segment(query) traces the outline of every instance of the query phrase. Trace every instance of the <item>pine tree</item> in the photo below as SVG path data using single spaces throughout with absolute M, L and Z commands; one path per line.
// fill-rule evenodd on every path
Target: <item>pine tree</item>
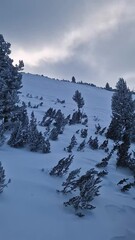
M 81 129 L 81 135 L 79 135 L 83 138 L 86 138 L 88 133 L 88 129 Z
M 2 146 L 4 144 L 5 140 L 6 139 L 4 134 L 5 130 L 4 129 L 4 125 L 2 123 L 0 126 L 0 146 Z
M 0 35 L 0 118 L 3 119 L 7 126 L 8 127 L 9 122 L 12 118 L 17 110 L 16 108 L 19 101 L 19 96 L 18 96 L 20 88 L 22 87 L 22 81 L 21 83 L 22 76 L 19 72 L 23 67 L 24 66 L 22 61 L 20 61 L 18 67 L 16 64 L 14 67 L 13 62 L 13 61 L 9 56 L 11 52 L 10 49 L 10 43 L 6 42 L 1 34 Z
M 18 148 L 20 147 L 24 147 L 25 143 L 23 140 L 22 130 L 22 126 L 21 122 L 17 122 L 15 126 L 14 125 L 14 129 L 12 133 L 11 134 L 10 138 L 7 143 L 9 145 L 12 147 Z
M 55 116 L 55 120 L 54 125 L 57 129 L 58 133 L 61 134 L 63 133 L 64 129 L 66 123 L 64 115 L 61 111 L 60 109 L 59 109 L 56 114 Z
M 91 149 L 95 150 L 98 149 L 98 138 L 96 136 L 93 140 L 92 137 L 90 137 L 88 143 Z
M 113 94 L 112 99 L 112 119 L 109 127 L 106 134 L 107 138 L 110 138 L 114 140 L 121 140 L 126 131 L 132 138 L 132 130 L 135 116 L 134 113 L 134 104 L 132 98 L 132 94 L 128 88 L 126 82 L 123 80 L 125 79 L 120 78 L 116 86 L 116 92 Z
M 1 161 L 0 163 L 0 193 L 2 193 L 4 188 L 9 184 L 11 180 L 9 179 L 10 180 L 6 183 L 5 184 L 6 178 L 5 171 L 3 167 Z
M 12 132 L 10 137 L 7 143 L 12 147 L 13 147 L 17 148 L 26 146 L 28 141 L 29 127 L 29 118 L 28 118 L 26 105 L 23 101 L 21 108 L 20 106 L 18 112 L 14 117 L 14 120 L 13 118 L 14 123 L 12 127 Z
M 39 148 L 39 133 L 37 127 L 37 122 L 33 111 L 31 114 L 30 124 L 29 124 L 28 139 L 28 146 L 31 152 L 32 151 L 37 152 Z
M 74 156 L 70 155 L 66 158 L 64 158 L 60 159 L 57 165 L 53 167 L 54 168 L 50 171 L 50 175 L 61 176 L 62 176 L 67 173 L 68 170 L 70 165 L 71 165 Z
M 63 194 L 72 193 L 70 192 L 75 191 L 77 184 L 76 184 L 79 177 L 80 172 L 81 168 L 77 168 L 79 169 L 76 169 L 70 172 L 65 182 L 62 183 L 63 189 L 59 191 L 58 189 L 58 192 L 62 192 Z
M 80 110 L 84 105 L 84 101 L 83 97 L 82 97 L 80 92 L 77 90 L 76 90 L 74 95 L 73 96 L 73 100 L 77 103 L 78 109 L 79 112 Z
M 74 76 L 72 78 L 72 83 L 76 83 L 76 80 Z
M 72 148 L 73 149 L 76 144 L 77 146 L 77 141 L 75 135 L 73 135 L 71 139 L 70 144 L 68 146 L 65 150 L 68 152 L 72 152 Z
M 112 89 L 109 84 L 108 81 L 105 86 L 105 89 L 109 91 L 113 90 Z
M 43 132 L 38 132 L 37 137 L 38 144 L 37 147 L 37 151 L 39 151 L 43 153 L 49 153 L 50 151 L 50 143 L 48 139 L 46 141 L 45 138 L 42 133 Z
M 130 162 L 131 156 L 130 152 L 129 154 L 130 142 L 130 137 L 128 133 L 124 133 L 126 134 L 123 136 L 122 142 L 123 143 L 119 144 L 117 154 L 117 161 L 116 165 L 119 166 L 124 167 L 128 167 Z
M 76 181 L 74 185 L 74 189 L 79 189 L 79 195 L 76 196 L 69 199 L 69 201 L 65 202 L 64 203 L 65 206 L 73 206 L 75 210 L 77 215 L 80 217 L 85 215 L 81 212 L 79 211 L 86 210 L 91 210 L 95 208 L 91 203 L 91 202 L 95 197 L 99 195 L 99 188 L 102 187 L 98 184 L 102 181 L 101 180 L 97 175 L 97 171 L 96 170 L 92 168 L 83 175 L 77 180 Z
M 56 141 L 58 139 L 58 135 L 59 133 L 56 127 L 54 127 L 51 131 L 49 137 L 50 140 Z
M 80 144 L 77 149 L 77 151 L 82 151 L 85 147 L 85 145 L 86 143 L 84 139 Z

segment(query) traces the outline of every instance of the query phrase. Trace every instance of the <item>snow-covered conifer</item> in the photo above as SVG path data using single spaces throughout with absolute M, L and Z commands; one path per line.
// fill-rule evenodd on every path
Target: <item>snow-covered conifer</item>
M 128 167 L 128 163 L 130 162 L 131 157 L 131 153 L 129 153 L 130 143 L 130 138 L 129 134 L 125 133 L 125 134 L 122 139 L 122 143 L 120 144 L 119 144 L 117 152 L 117 166 L 126 167 Z
M 76 90 L 74 95 L 73 96 L 73 100 L 77 103 L 78 109 L 79 111 L 84 105 L 84 100 L 81 94 L 78 90 Z
M 54 127 L 51 131 L 49 137 L 49 139 L 54 141 L 58 139 L 59 132 L 58 131 L 56 127 Z
M 81 129 L 81 136 L 82 138 L 86 138 L 88 133 L 88 129 Z
M 64 180 L 66 181 L 62 183 L 63 189 L 60 191 L 57 192 L 61 192 L 65 194 L 66 194 L 75 190 L 77 185 L 78 184 L 76 184 L 79 177 L 80 172 L 81 168 L 77 168 L 79 169 L 76 169 L 70 172 L 66 180 Z
M 22 61 L 20 61 L 18 67 L 16 64 L 14 67 L 13 62 L 13 61 L 9 56 L 11 52 L 10 49 L 10 43 L 6 42 L 1 34 L 0 35 L 0 118 L 4 120 L 4 123 L 6 123 L 6 127 L 8 127 L 8 124 L 9 122 L 16 112 L 17 108 L 16 110 L 17 103 L 19 102 L 19 91 L 22 86 L 22 81 L 21 83 L 22 75 L 19 71 L 22 70 L 23 66 L 24 66 Z
M 4 188 L 6 187 L 11 180 L 9 179 L 10 180 L 6 183 L 5 184 L 6 178 L 5 171 L 3 167 L 1 161 L 0 163 L 0 193 L 2 193 Z
M 66 206 L 73 206 L 75 210 L 77 215 L 80 216 L 80 211 L 85 210 L 91 210 L 95 208 L 91 203 L 91 202 L 95 197 L 99 195 L 99 188 L 102 187 L 98 184 L 102 181 L 101 180 L 97 175 L 97 171 L 93 169 L 90 169 L 90 170 L 85 173 L 87 174 L 85 174 L 80 177 L 76 183 L 76 187 L 78 188 L 80 193 L 79 194 L 78 196 L 72 197 L 72 198 L 68 200 L 70 201 L 64 202 L 65 207 Z M 84 213 L 83 214 L 84 216 Z
M 77 146 L 77 141 L 75 135 L 73 135 L 71 139 L 71 141 L 67 148 L 66 149 L 67 152 L 72 152 L 72 148 L 73 149 L 76 144 Z
M 110 138 L 114 140 L 122 140 L 123 135 L 126 133 L 130 136 L 130 140 L 132 137 L 132 130 L 135 117 L 134 112 L 134 105 L 131 92 L 128 88 L 126 82 L 123 78 L 120 78 L 116 85 L 116 92 L 113 94 L 112 99 L 112 119 L 106 134 L 107 138 Z
M 71 163 L 72 163 L 73 159 L 74 156 L 70 155 L 66 158 L 65 157 L 60 160 L 59 160 L 58 164 L 54 167 L 53 168 L 50 172 L 50 175 L 61 176 L 62 176 L 67 173 L 68 170 Z
M 80 151 L 84 149 L 85 147 L 86 141 L 84 139 L 80 144 L 77 149 L 77 151 Z
M 98 149 L 98 138 L 96 136 L 93 140 L 92 137 L 90 137 L 88 143 L 91 149 L 95 150 Z

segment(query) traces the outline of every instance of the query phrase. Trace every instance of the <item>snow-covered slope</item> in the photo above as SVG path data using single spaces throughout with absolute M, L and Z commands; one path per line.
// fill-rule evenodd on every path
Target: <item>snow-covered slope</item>
M 69 156 L 63 149 L 68 146 L 71 138 L 75 134 L 79 145 L 83 140 L 76 131 L 85 127 L 81 125 L 74 125 L 70 126 L 66 126 L 64 132 L 57 141 L 51 141 L 51 154 L 32 153 L 25 149 L 15 149 L 5 145 L 0 148 L 1 154 L 1 160 L 6 172 L 6 179 L 11 178 L 11 182 L 0 196 L 0 240 L 7 240 L 80 240 L 84 239 L 99 240 L 135 240 L 135 192 L 133 187 L 128 193 L 122 193 L 117 183 L 123 178 L 127 177 L 132 180 L 132 174 L 126 170 L 120 169 L 116 169 L 116 154 L 113 155 L 107 167 L 108 175 L 103 178 L 100 190 L 100 196 L 94 199 L 92 203 L 97 208 L 86 213 L 85 217 L 80 218 L 75 215 L 73 209 L 64 207 L 63 202 L 73 196 L 71 195 L 65 196 L 56 192 L 56 189 L 61 189 L 61 183 L 65 180 L 67 175 L 60 178 L 50 176 L 49 172 L 54 165 L 63 157 Z M 112 93 L 102 89 L 83 85 L 75 84 L 63 81 L 53 80 L 41 76 L 29 74 L 23 74 L 23 87 L 20 96 L 21 101 L 30 102 L 33 107 L 41 102 L 40 97 L 43 96 L 43 105 L 38 108 L 28 108 L 29 115 L 33 109 L 37 118 L 40 122 L 46 110 L 50 107 L 61 110 L 65 115 L 72 114 L 77 107 L 72 97 L 76 90 L 80 91 L 84 99 L 85 103 L 83 110 L 88 116 L 88 140 L 90 136 L 95 136 L 95 124 L 99 123 L 103 127 L 108 126 L 111 114 L 111 99 Z M 81 167 L 81 174 L 93 167 L 107 154 L 102 150 L 93 150 L 87 145 L 83 151 L 73 150 L 74 159 L 71 165 L 70 170 Z M 104 136 L 98 136 L 100 144 L 104 141 Z M 65 100 L 65 104 L 58 103 L 56 99 Z M 109 148 L 112 148 L 113 142 L 109 141 Z M 45 131 L 44 127 L 39 126 L 39 130 Z M 28 93 L 32 95 L 32 99 L 28 97 Z

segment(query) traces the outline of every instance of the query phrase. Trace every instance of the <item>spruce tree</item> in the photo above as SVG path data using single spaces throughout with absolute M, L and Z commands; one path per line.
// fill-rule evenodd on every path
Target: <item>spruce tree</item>
M 125 81 L 123 80 L 125 79 L 120 78 L 116 86 L 116 92 L 113 94 L 112 99 L 112 106 L 111 104 L 112 110 L 112 119 L 109 127 L 106 134 L 107 137 L 112 139 L 115 140 L 122 140 L 122 138 L 125 133 L 125 132 L 130 135 L 131 138 L 132 136 L 132 131 L 134 119 L 135 118 L 134 113 L 134 104 L 132 98 L 132 94 L 130 90 L 129 90 Z
M 129 154 L 130 142 L 130 137 L 128 133 L 125 133 L 124 137 L 123 135 L 122 143 L 118 146 L 117 157 L 117 161 L 116 165 L 119 166 L 124 167 L 128 167 L 130 162 L 131 156 L 130 152 Z
M 0 193 L 2 193 L 4 188 L 11 182 L 10 178 L 7 183 L 5 182 L 6 180 L 5 170 L 4 169 L 1 162 L 0 163 Z
M 10 120 L 11 120 L 15 113 L 17 109 L 16 108 L 19 101 L 19 96 L 18 96 L 20 88 L 22 87 L 22 81 L 21 83 L 22 75 L 19 71 L 22 70 L 23 66 L 24 66 L 22 61 L 19 61 L 19 65 L 13 65 L 13 61 L 9 56 L 11 52 L 10 49 L 11 46 L 10 43 L 6 42 L 4 39 L 2 34 L 0 34 L 0 118 L 4 120 L 4 123 L 7 123 L 7 128 Z
M 29 125 L 28 140 L 28 146 L 31 152 L 32 151 L 37 152 L 39 147 L 39 133 L 37 127 L 37 121 L 35 117 L 34 112 L 32 112 L 31 115 L 30 123 Z
M 84 105 L 84 101 L 83 97 L 82 97 L 80 92 L 77 90 L 76 90 L 74 95 L 73 96 L 73 100 L 77 103 L 78 109 L 79 112 L 80 110 Z

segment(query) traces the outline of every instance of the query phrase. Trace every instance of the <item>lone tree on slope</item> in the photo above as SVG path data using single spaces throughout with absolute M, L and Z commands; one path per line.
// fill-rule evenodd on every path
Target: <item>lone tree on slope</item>
M 17 104 L 19 101 L 19 96 L 18 96 L 20 88 L 22 87 L 22 81 L 21 83 L 22 76 L 19 72 L 24 66 L 23 61 L 19 61 L 19 65 L 13 65 L 13 61 L 9 56 L 11 52 L 10 49 L 10 43 L 6 42 L 4 39 L 2 34 L 0 34 L 0 119 L 3 119 L 4 123 L 9 123 L 9 120 L 11 120 L 15 113 L 17 108 Z
M 83 97 L 82 97 L 80 92 L 77 90 L 76 90 L 74 95 L 73 96 L 73 100 L 77 103 L 78 109 L 79 112 L 80 110 L 84 105 L 84 101 Z

